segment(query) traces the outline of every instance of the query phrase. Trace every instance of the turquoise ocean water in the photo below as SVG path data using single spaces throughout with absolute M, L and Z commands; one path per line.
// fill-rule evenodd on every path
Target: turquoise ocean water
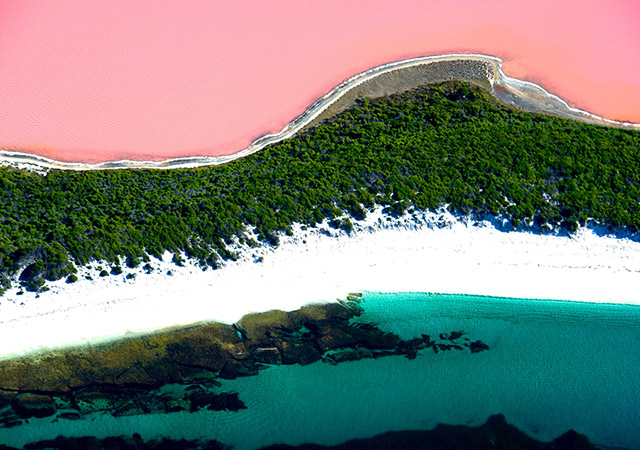
M 428 429 L 439 423 L 479 425 L 492 414 L 503 413 L 508 421 L 539 440 L 550 440 L 571 428 L 588 435 L 598 446 L 640 449 L 640 306 L 412 293 L 381 294 L 365 292 L 364 313 L 357 321 L 373 323 L 406 339 L 425 333 L 432 336 L 451 331 L 465 331 L 473 340 L 480 339 L 490 346 L 490 350 L 475 354 L 465 351 L 434 352 L 427 348 L 414 361 L 397 356 L 332 365 L 317 363 L 306 366 L 278 366 L 262 371 L 259 376 L 222 382 L 224 391 L 238 391 L 249 409 L 235 413 L 206 411 L 116 418 L 103 414 L 79 421 L 42 419 L 30 421 L 28 425 L 0 431 L 0 442 L 17 445 L 62 434 L 105 436 L 138 432 L 144 437 L 213 438 L 241 449 L 249 449 L 277 442 L 334 444 L 391 430 Z

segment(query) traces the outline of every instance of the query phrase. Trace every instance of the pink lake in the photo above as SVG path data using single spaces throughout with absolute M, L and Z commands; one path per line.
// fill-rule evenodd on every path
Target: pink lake
M 506 75 L 535 82 L 576 107 L 610 119 L 640 123 L 640 1 L 592 0 L 480 1 L 472 0 L 380 2 L 364 1 L 213 1 L 209 0 L 169 1 L 58 0 L 53 3 L 27 0 L 0 0 L 0 148 L 33 153 L 63 161 L 94 162 L 123 159 L 159 160 L 184 156 L 233 154 L 264 134 L 279 131 L 321 96 L 352 75 L 388 62 L 421 56 L 451 53 L 480 53 L 502 57 Z

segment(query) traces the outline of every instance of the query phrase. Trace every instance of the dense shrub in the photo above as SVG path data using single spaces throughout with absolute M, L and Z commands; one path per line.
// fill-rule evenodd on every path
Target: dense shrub
M 452 212 L 506 217 L 516 226 L 573 230 L 591 218 L 617 229 L 636 232 L 640 227 L 640 133 L 513 111 L 499 105 L 475 87 L 449 83 L 364 102 L 315 128 L 253 155 L 221 166 L 175 170 L 51 171 L 45 176 L 9 168 L 0 169 L 0 274 L 3 280 L 27 267 L 21 276 L 27 289 L 37 290 L 48 280 L 63 278 L 75 271 L 74 264 L 83 265 L 94 260 L 104 260 L 118 267 L 123 256 L 128 267 L 136 267 L 150 255 L 159 256 L 168 250 L 177 256 L 181 252 L 200 261 L 203 267 L 218 267 L 221 260 L 237 257 L 227 246 L 236 235 L 241 241 L 256 245 L 242 234 L 248 224 L 254 227 L 259 239 L 277 246 L 279 233 L 290 233 L 293 221 L 312 226 L 325 218 L 331 219 L 347 214 L 357 219 L 365 217 L 366 209 L 381 203 L 389 214 L 398 215 L 410 208 L 434 209 L 447 204 Z M 339 220 L 335 225 L 350 232 L 352 222 Z

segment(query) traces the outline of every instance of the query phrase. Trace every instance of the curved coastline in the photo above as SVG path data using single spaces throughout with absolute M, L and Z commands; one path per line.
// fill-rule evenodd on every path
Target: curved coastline
M 506 76 L 502 69 L 502 59 L 493 56 L 478 54 L 450 54 L 420 57 L 381 65 L 355 75 L 334 88 L 311 105 L 308 109 L 277 133 L 263 136 L 254 141 L 250 146 L 232 155 L 216 156 L 199 156 L 175 158 L 162 161 L 144 161 L 122 160 L 92 164 L 63 162 L 37 155 L 0 149 L 0 164 L 35 171 L 53 169 L 68 170 L 149 169 L 168 169 L 191 168 L 224 164 L 257 152 L 269 145 L 291 137 L 311 124 L 349 92 L 366 82 L 390 73 L 420 66 L 429 66 L 435 63 L 458 62 L 469 62 L 476 63 L 481 71 L 471 75 L 460 73 L 451 73 L 446 79 L 474 79 L 478 81 L 484 77 L 497 99 L 503 103 L 522 110 L 553 115 L 594 124 L 640 130 L 640 124 L 610 120 L 585 111 L 573 108 L 559 97 L 548 92 L 543 88 L 533 83 Z M 423 85 L 434 80 L 422 80 Z

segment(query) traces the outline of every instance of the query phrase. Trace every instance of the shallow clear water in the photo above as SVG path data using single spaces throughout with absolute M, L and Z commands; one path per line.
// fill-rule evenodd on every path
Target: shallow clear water
M 164 435 L 188 438 L 206 437 L 247 449 L 276 442 L 333 444 L 390 430 L 431 428 L 438 423 L 481 425 L 490 414 L 503 413 L 507 420 L 538 439 L 549 440 L 571 428 L 586 434 L 600 446 L 640 448 L 640 353 L 638 349 L 640 334 L 640 307 L 635 306 L 447 295 L 366 293 L 365 312 L 358 320 L 373 323 L 404 338 L 461 330 L 489 345 L 491 350 L 475 354 L 454 351 L 435 354 L 429 349 L 412 361 L 400 356 L 344 363 L 336 366 L 318 363 L 307 366 L 285 366 L 268 368 L 258 376 L 223 382 L 223 390 L 238 391 L 249 409 L 235 413 L 205 412 L 118 418 L 98 415 L 91 420 L 53 422 L 49 419 L 34 420 L 26 426 L 0 431 L 0 441 L 15 445 L 60 434 L 80 435 L 89 433 L 100 436 L 138 432 L 149 438 Z

